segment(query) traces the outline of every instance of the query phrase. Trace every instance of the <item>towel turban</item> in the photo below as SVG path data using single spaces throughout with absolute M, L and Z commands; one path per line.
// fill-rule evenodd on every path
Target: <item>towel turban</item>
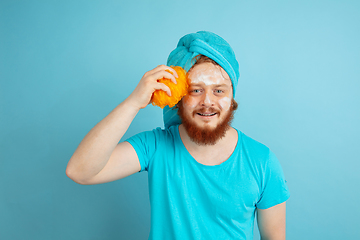
M 188 72 L 195 62 L 195 57 L 200 54 L 209 57 L 220 65 L 228 74 L 231 80 L 233 88 L 233 96 L 235 99 L 236 88 L 238 83 L 239 73 L 239 65 L 235 57 L 235 55 L 230 45 L 221 37 L 211 32 L 205 31 L 200 31 L 196 33 L 187 34 L 180 39 L 177 46 L 170 54 L 167 61 L 167 66 L 179 66 L 185 69 Z M 178 115 L 176 107 L 170 108 L 166 106 L 163 110 L 163 115 L 164 123 L 166 128 L 170 127 L 171 125 L 180 124 L 181 120 Z

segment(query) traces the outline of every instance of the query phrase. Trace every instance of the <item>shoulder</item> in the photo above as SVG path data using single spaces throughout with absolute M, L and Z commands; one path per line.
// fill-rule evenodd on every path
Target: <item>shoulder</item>
M 161 128 L 159 127 L 153 130 L 152 131 L 152 132 L 156 138 L 161 138 L 166 140 L 173 139 L 175 138 L 178 133 L 178 125 L 177 125 L 166 128 Z
M 134 149 L 138 156 L 140 163 L 142 171 L 150 169 L 153 163 L 153 159 L 159 156 L 164 156 L 164 151 L 170 151 L 174 148 L 176 132 L 176 128 L 172 128 L 162 129 L 160 127 L 149 131 L 145 131 L 137 134 L 125 140 L 130 143 Z
M 176 135 L 177 128 L 175 126 L 171 126 L 170 128 L 163 129 L 159 127 L 155 128 L 155 129 L 138 133 L 126 140 L 129 141 L 138 141 L 143 142 L 141 141 L 149 142 L 156 141 L 154 142 L 163 141 L 167 141 L 174 138 Z
M 249 156 L 258 160 L 263 159 L 263 160 L 267 160 L 269 158 L 270 150 L 268 147 L 256 140 L 248 136 L 242 132 L 238 130 L 237 129 L 239 137 L 239 142 L 242 149 L 243 153 L 248 155 Z
M 279 161 L 276 156 L 268 147 L 246 135 L 240 131 L 238 131 L 241 138 L 241 144 L 242 156 L 249 161 L 251 165 L 256 166 L 256 168 L 263 172 L 268 171 L 277 172 L 281 172 L 281 166 Z

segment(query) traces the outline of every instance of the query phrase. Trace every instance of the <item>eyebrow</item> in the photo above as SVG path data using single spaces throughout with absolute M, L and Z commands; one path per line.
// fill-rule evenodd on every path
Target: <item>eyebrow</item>
M 226 84 L 216 84 L 218 85 L 214 85 L 214 87 L 228 87 L 228 85 Z M 195 84 L 190 84 L 190 86 L 201 86 L 206 84 L 203 83 L 193 83 Z
M 219 85 L 215 85 L 215 87 L 228 87 L 228 85 L 226 84 L 217 84 Z

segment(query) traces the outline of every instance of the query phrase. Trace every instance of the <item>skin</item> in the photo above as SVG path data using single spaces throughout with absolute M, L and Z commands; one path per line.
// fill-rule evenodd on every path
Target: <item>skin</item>
M 197 125 L 211 128 L 215 128 L 218 123 L 224 118 L 226 112 L 230 110 L 232 95 L 232 86 L 231 81 L 227 73 L 222 68 L 211 63 L 204 63 L 197 65 L 188 73 L 189 85 L 189 93 L 183 99 L 183 103 L 185 107 L 185 111 L 186 115 L 190 116 Z M 212 114 L 217 113 L 213 116 L 203 116 L 199 115 L 199 110 L 204 107 L 206 110 L 205 114 Z M 216 111 L 209 111 L 210 107 Z
M 286 202 L 282 202 L 284 203 L 279 204 L 267 209 L 257 209 L 257 221 L 261 238 L 261 240 L 286 240 Z
M 146 107 L 150 102 L 153 91 L 161 89 L 171 95 L 170 89 L 164 84 L 156 81 L 164 77 L 170 79 L 175 83 L 176 72 L 171 68 L 164 65 L 160 65 L 144 74 L 134 91 L 107 116 L 94 127 L 83 139 L 71 158 L 66 169 L 67 176 L 77 183 L 86 185 L 103 183 L 117 180 L 141 171 L 139 160 L 133 147 L 127 142 L 118 143 L 125 133 L 139 110 Z M 209 63 L 203 63 L 194 67 L 189 74 L 191 81 L 190 93 L 184 97 L 183 102 L 186 112 L 200 127 L 213 128 L 222 120 L 225 114 L 229 110 L 232 96 L 231 82 L 224 70 Z M 191 141 L 182 125 L 179 128 L 180 136 L 189 153 L 199 162 L 206 165 L 215 165 L 227 160 L 234 150 L 238 139 L 237 131 L 231 127 L 223 138 L 214 145 L 210 146 L 200 146 Z M 285 239 L 285 202 L 268 209 L 257 210 L 261 239 L 274 240 Z M 212 116 L 202 116 L 198 114 L 201 108 L 209 109 L 211 106 L 215 111 L 206 110 L 208 114 L 217 113 Z
M 67 166 L 66 171 L 67 176 L 77 183 L 86 185 L 103 183 L 117 180 L 125 177 L 137 172 L 141 169 L 137 155 L 132 146 L 127 142 L 118 143 L 125 133 L 139 110 L 146 107 L 150 103 L 151 97 L 153 92 L 160 89 L 166 92 L 170 96 L 172 91 L 164 84 L 157 81 L 158 79 L 165 78 L 171 79 L 176 84 L 175 77 L 178 77 L 175 71 L 171 68 L 164 65 L 160 65 L 150 71 L 146 72 L 133 92 L 108 115 L 93 128 L 84 138 L 81 142 L 71 158 Z
M 221 122 L 222 122 L 230 108 L 230 103 L 226 104 L 228 102 L 225 99 L 232 97 L 232 86 L 231 81 L 226 72 L 221 67 L 206 62 L 197 65 L 188 72 L 189 86 L 189 93 L 181 100 L 184 107 L 184 115 L 200 128 L 209 129 L 214 129 Z M 228 159 L 236 147 L 238 136 L 237 131 L 231 127 L 226 133 L 224 137 L 219 140 L 215 145 L 199 145 L 192 141 L 188 135 L 183 125 L 179 125 L 179 130 L 180 136 L 188 152 L 193 156 L 195 160 L 204 165 L 216 165 L 220 164 Z M 199 115 L 203 113 L 211 116 Z M 201 112 L 202 108 L 205 112 Z
M 198 68 L 196 71 L 191 71 L 191 79 L 190 77 L 190 73 L 188 77 L 192 80 L 192 84 L 200 83 L 204 83 L 205 85 L 220 84 L 220 82 L 224 79 L 224 75 L 221 74 L 225 74 L 228 79 L 228 74 L 223 70 L 220 68 L 216 66 L 212 67 L 213 64 L 209 65 L 211 63 L 206 63 L 206 72 L 202 71 L 201 72 Z
M 187 115 L 192 118 L 194 122 L 199 126 L 213 128 L 224 119 L 225 113 L 229 111 L 232 97 L 232 87 L 230 79 L 225 71 L 221 68 L 210 63 L 203 63 L 194 67 L 188 74 L 189 82 L 190 86 L 188 95 L 183 98 L 183 102 Z M 227 160 L 235 149 L 237 141 L 237 132 L 234 128 L 230 128 L 227 132 L 224 138 L 220 139 L 214 146 L 205 146 L 196 144 L 191 141 L 182 125 L 180 125 L 179 130 L 182 141 L 189 152 L 198 162 L 207 165 L 217 165 Z M 257 209 L 257 216 L 260 235 L 262 240 L 285 240 L 286 212 L 286 204 L 285 202 L 267 209 Z M 220 113 L 210 117 L 200 116 L 197 113 L 200 108 L 209 108 L 211 107 Z
M 224 97 L 224 98 L 219 100 L 219 103 L 221 107 L 225 110 L 229 110 L 230 108 L 231 102 L 231 98 L 229 97 Z

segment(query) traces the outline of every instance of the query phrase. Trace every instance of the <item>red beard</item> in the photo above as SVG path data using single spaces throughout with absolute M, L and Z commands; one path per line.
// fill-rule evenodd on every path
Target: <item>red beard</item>
M 184 127 L 191 140 L 199 145 L 213 145 L 217 143 L 217 141 L 224 137 L 226 133 L 229 128 L 234 116 L 235 110 L 232 103 L 232 105 L 227 113 L 225 117 L 213 130 L 206 126 L 202 127 L 197 126 L 192 119 L 184 114 L 184 108 L 182 102 L 178 102 L 178 114 L 182 121 Z M 210 112 L 216 112 L 211 108 L 207 109 L 203 108 L 196 112 L 202 113 L 207 111 Z M 194 115 L 195 113 L 191 113 Z

